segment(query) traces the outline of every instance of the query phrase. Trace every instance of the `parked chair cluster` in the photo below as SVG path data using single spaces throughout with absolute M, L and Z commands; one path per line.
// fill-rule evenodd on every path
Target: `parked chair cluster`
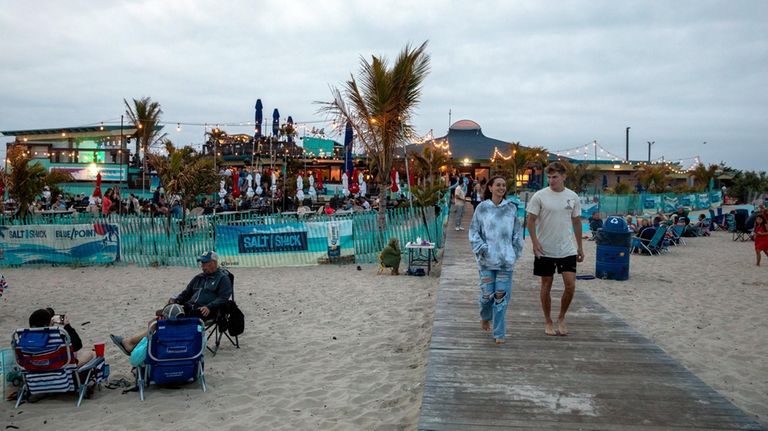
M 135 368 L 134 373 L 140 399 L 144 401 L 146 390 L 150 384 L 163 385 L 198 382 L 203 392 L 207 390 L 205 379 L 205 354 L 206 349 L 214 356 L 218 351 L 222 338 L 226 337 L 235 348 L 240 348 L 238 336 L 243 328 L 234 329 L 229 320 L 234 313 L 240 313 L 242 326 L 242 315 L 234 301 L 234 292 L 229 302 L 218 311 L 216 318 L 206 321 L 196 318 L 163 319 L 151 322 L 148 327 L 146 346 L 146 358 L 143 363 Z M 16 330 L 11 341 L 17 365 L 21 372 L 21 384 L 16 401 L 16 408 L 31 396 L 54 393 L 74 392 L 78 395 L 76 405 L 80 406 L 84 398 L 107 380 L 110 368 L 103 356 L 97 356 L 84 364 L 78 364 L 69 335 L 62 327 L 42 327 Z M 229 278 L 234 288 L 234 274 L 227 272 Z

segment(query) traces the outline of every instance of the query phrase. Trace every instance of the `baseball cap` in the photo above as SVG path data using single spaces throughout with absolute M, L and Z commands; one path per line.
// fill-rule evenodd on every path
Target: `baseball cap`
M 197 261 L 203 263 L 207 263 L 211 261 L 212 260 L 218 261 L 219 259 L 217 253 L 213 251 L 209 251 L 198 257 Z
M 164 307 L 162 311 L 162 314 L 165 319 L 174 320 L 178 318 L 184 317 L 185 313 L 183 308 L 178 304 L 169 304 Z

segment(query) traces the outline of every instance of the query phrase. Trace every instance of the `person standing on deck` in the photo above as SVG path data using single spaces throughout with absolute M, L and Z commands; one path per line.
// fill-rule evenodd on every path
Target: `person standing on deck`
M 536 192 L 527 206 L 528 218 L 527 225 L 532 243 L 534 255 L 534 275 L 541 277 L 540 298 L 545 320 L 545 335 L 568 335 L 565 323 L 565 316 L 575 292 L 577 262 L 582 262 L 584 258 L 582 243 L 582 228 L 580 202 L 577 194 L 565 187 L 566 169 L 560 162 L 554 162 L 547 165 L 545 170 L 550 186 Z M 551 291 L 555 270 L 562 275 L 564 287 L 556 331 L 551 316 Z

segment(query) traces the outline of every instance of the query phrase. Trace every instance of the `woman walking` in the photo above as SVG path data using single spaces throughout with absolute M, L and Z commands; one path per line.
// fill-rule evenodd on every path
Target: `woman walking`
M 469 238 L 478 266 L 480 281 L 480 308 L 481 326 L 484 331 L 491 331 L 496 344 L 503 344 L 505 339 L 505 312 L 511 296 L 513 271 L 516 260 L 522 255 L 523 243 L 521 223 L 517 216 L 517 206 L 506 198 L 506 179 L 501 176 L 495 176 L 490 179 L 482 201 L 478 205 L 473 216 L 469 232 Z

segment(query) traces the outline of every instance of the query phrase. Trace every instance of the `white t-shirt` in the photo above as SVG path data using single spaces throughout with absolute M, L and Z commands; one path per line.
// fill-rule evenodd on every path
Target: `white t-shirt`
M 572 218 L 581 216 L 581 211 L 579 197 L 575 192 L 567 188 L 560 192 L 556 192 L 548 187 L 537 191 L 528 203 L 526 208 L 527 212 L 536 216 L 536 234 L 546 257 L 559 258 L 576 255 L 577 247 L 573 231 Z
M 455 200 L 455 205 L 458 206 L 464 206 L 465 202 L 465 193 L 463 188 L 460 184 L 455 190 L 454 194 Z

